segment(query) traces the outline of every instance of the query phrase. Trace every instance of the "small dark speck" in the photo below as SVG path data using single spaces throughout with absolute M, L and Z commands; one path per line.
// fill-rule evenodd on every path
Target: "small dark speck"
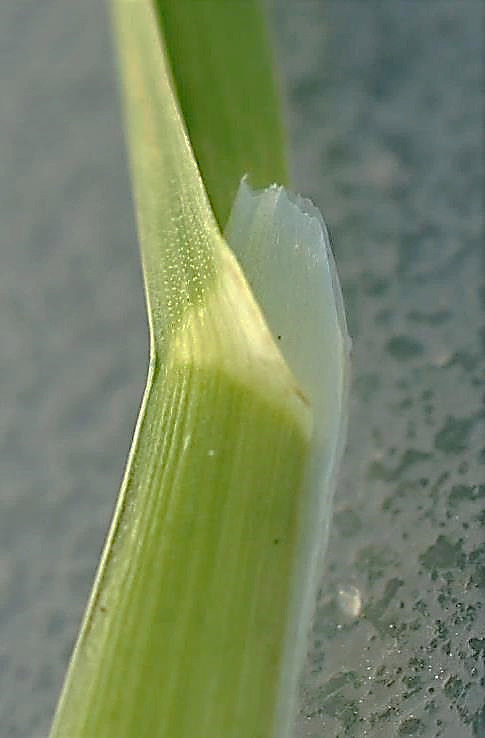
M 102 606 L 99 607 L 101 608 L 99 608 L 102 613 L 106 613 L 107 612 L 106 607 Z
M 400 360 L 408 360 L 416 357 L 422 354 L 424 350 L 423 345 L 417 340 L 411 337 L 404 335 L 395 335 L 387 342 L 387 349 L 393 358 Z
M 443 426 L 435 437 L 434 444 L 435 448 L 450 454 L 453 453 L 460 453 L 466 450 L 468 446 L 468 438 L 474 424 L 474 418 L 460 418 L 448 416 Z
M 414 736 L 421 735 L 424 729 L 423 723 L 417 718 L 413 717 L 409 717 L 408 719 L 404 720 L 399 727 L 399 736 Z
M 280 540 L 279 538 L 275 538 L 273 542 L 275 545 L 278 544 L 279 544 Z
M 282 336 L 280 335 L 277 336 L 278 340 L 281 340 Z

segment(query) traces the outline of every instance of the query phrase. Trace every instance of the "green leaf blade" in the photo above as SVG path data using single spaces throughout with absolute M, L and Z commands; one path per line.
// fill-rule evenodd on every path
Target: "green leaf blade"
M 114 27 L 120 50 L 119 56 L 125 104 L 127 136 L 133 180 L 141 251 L 151 331 L 158 350 L 162 350 L 166 340 L 181 320 L 185 309 L 200 302 L 208 286 L 215 278 L 219 233 L 170 84 L 170 75 L 152 3 L 148 0 L 113 0 Z
M 260 0 L 203 0 L 155 0 L 168 57 L 173 74 L 174 85 L 193 148 L 213 210 L 221 227 L 225 225 L 242 176 L 248 173 L 252 186 L 259 188 L 266 187 L 274 182 L 284 185 L 288 184 L 288 168 L 286 156 L 286 136 L 282 121 L 280 98 L 263 11 Z

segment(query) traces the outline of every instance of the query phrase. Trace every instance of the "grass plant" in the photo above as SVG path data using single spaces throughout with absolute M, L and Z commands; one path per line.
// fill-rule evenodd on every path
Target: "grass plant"
M 273 223 L 269 241 L 264 227 L 278 211 L 266 198 L 239 196 L 226 233 L 238 254 L 238 260 L 222 234 L 241 175 L 248 173 L 258 187 L 286 178 L 283 138 L 262 18 L 255 2 L 112 0 L 113 19 L 119 58 L 150 331 L 150 361 L 147 385 L 116 509 L 51 731 L 51 738 L 279 738 L 290 733 L 297 674 L 302 656 L 312 590 L 323 533 L 315 522 L 328 518 L 330 493 L 317 492 L 321 480 L 331 490 L 334 470 L 345 407 L 346 338 L 334 302 L 335 275 L 322 249 L 319 267 L 330 275 L 324 302 L 314 305 L 316 320 L 327 320 L 329 381 L 338 381 L 326 394 L 318 391 L 315 368 L 322 355 L 312 352 L 309 331 L 304 346 L 286 341 L 305 307 L 283 309 L 270 285 L 273 277 L 292 285 L 292 260 L 271 270 L 271 258 L 259 259 L 258 242 L 275 243 L 296 229 L 302 248 L 299 289 L 318 296 L 310 266 L 317 264 L 307 239 L 324 238 L 324 228 L 314 213 L 295 201 L 285 206 L 290 218 Z M 328 399 L 326 422 L 315 421 L 315 407 L 320 416 Z M 253 257 L 245 264 L 244 243 L 251 244 Z M 279 320 L 286 337 L 282 343 L 274 329 Z M 244 104 L 253 88 L 255 106 Z M 244 17 L 249 24 L 245 35 L 239 32 Z M 255 281 L 257 299 L 248 282 Z

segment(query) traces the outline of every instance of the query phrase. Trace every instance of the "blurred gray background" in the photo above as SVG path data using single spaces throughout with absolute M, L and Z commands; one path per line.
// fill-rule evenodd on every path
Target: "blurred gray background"
M 485 351 L 484 214 L 484 20 L 481 0 L 391 0 L 384 2 L 353 0 L 272 0 L 271 11 L 288 111 L 296 187 L 321 207 L 331 230 L 354 339 L 354 368 L 349 439 L 335 505 L 334 521 L 303 681 L 295 738 L 391 737 L 468 738 L 485 736 L 485 540 L 484 355 Z M 0 4 L 0 694 L 1 738 L 45 738 L 114 505 L 145 380 L 147 339 L 143 292 L 106 9 L 99 0 L 20 0 Z

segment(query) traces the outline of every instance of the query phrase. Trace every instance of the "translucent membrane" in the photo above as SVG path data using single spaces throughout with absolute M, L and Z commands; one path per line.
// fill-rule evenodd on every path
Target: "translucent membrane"
M 226 238 L 242 266 L 247 280 L 261 308 L 273 336 L 313 411 L 313 437 L 301 512 L 301 526 L 294 565 L 293 592 L 289 615 L 284 666 L 281 673 L 280 700 L 275 737 L 281 738 L 291 733 L 291 716 L 294 709 L 295 684 L 306 649 L 306 643 L 322 561 L 327 541 L 337 474 L 345 440 L 347 418 L 351 340 L 348 334 L 341 290 L 325 224 L 319 211 L 309 200 L 290 194 L 285 188 L 275 185 L 260 191 L 253 191 L 245 178 L 241 183 L 225 233 Z

